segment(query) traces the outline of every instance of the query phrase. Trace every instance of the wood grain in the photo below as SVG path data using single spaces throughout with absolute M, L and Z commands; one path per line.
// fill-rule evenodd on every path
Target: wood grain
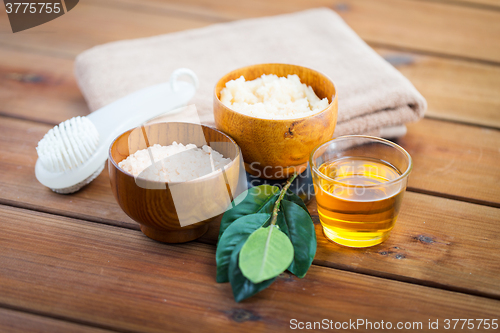
M 0 308 L 0 331 L 3 333 L 24 333 L 28 332 L 35 333 L 99 333 L 112 332 L 112 331 L 60 320 L 40 315 L 36 315 L 8 309 Z
M 366 0 L 348 0 L 342 1 L 322 0 L 282 2 L 259 0 L 251 3 L 226 0 L 215 3 L 208 0 L 196 0 L 165 2 L 157 0 L 149 0 L 138 5 L 128 0 L 108 0 L 106 1 L 90 1 L 79 4 L 78 8 L 59 18 L 43 25 L 43 30 L 21 32 L 14 35 L 4 35 L 0 44 L 21 47 L 26 47 L 42 52 L 58 53 L 73 56 L 87 48 L 101 43 L 128 38 L 135 38 L 199 27 L 218 21 L 279 14 L 323 6 L 334 8 L 364 40 L 375 45 L 385 45 L 500 63 L 500 48 L 497 42 L 497 37 L 500 32 L 500 12 L 461 6 L 453 6 L 439 2 L 387 0 L 374 1 Z M 0 15 L 0 31 L 10 31 L 6 15 L 3 11 Z M 72 37 L 80 31 L 87 31 L 77 39 Z
M 154 8 L 166 10 L 180 10 L 185 13 L 212 15 L 217 18 L 234 20 L 244 18 L 282 14 L 318 7 L 328 7 L 337 11 L 342 17 L 366 42 L 378 45 L 390 45 L 396 47 L 488 61 L 500 62 L 500 48 L 497 37 L 500 32 L 500 12 L 465 6 L 452 5 L 440 2 L 419 1 L 383 0 L 376 1 L 366 0 L 314 0 L 274 1 L 258 0 L 250 2 L 222 0 L 215 3 L 209 0 L 177 0 L 166 2 L 159 0 L 144 1 L 146 9 L 137 8 L 137 10 L 150 10 Z M 105 0 L 108 4 L 130 6 L 133 0 Z
M 322 233 L 321 226 L 317 224 L 318 249 L 314 263 L 332 267 L 426 285 L 445 289 L 454 290 L 500 299 L 500 268 L 497 263 L 500 262 L 500 232 L 497 227 L 500 222 L 500 209 L 439 198 L 407 191 L 403 201 L 401 212 L 389 239 L 380 245 L 362 250 L 343 247 L 329 241 Z M 310 203 L 308 206 L 312 214 L 316 214 L 315 203 Z
M 499 210 L 486 205 L 500 207 L 499 151 L 500 133 L 496 130 L 427 119 L 410 126 L 408 135 L 399 141 L 414 156 L 415 168 L 410 178 L 410 190 L 479 203 L 479 205 L 412 192 L 406 193 L 399 222 L 388 241 L 376 247 L 359 251 L 340 247 L 325 240 L 317 223 L 318 250 L 314 265 L 303 281 L 284 273 L 269 290 L 241 304 L 233 303 L 229 285 L 215 284 L 214 244 L 217 232 L 216 223 L 201 241 L 178 246 L 163 245 L 150 240 L 138 231 L 138 226 L 123 213 L 112 196 L 106 169 L 91 185 L 74 195 L 62 196 L 42 187 L 34 178 L 35 144 L 51 126 L 0 117 L 0 203 L 86 219 L 95 223 L 0 205 L 0 332 L 102 332 L 97 327 L 126 331 L 162 332 L 167 331 L 233 331 L 288 330 L 290 318 L 319 321 L 325 318 L 341 321 L 363 317 L 372 321 L 421 321 L 425 324 L 431 319 L 458 318 L 497 318 L 499 310 Z M 72 58 L 86 48 L 109 41 L 149 36 L 203 26 L 215 22 L 295 11 L 320 6 L 334 7 L 371 46 L 387 45 L 378 50 L 413 82 L 429 101 L 429 116 L 497 127 L 499 122 L 498 67 L 500 52 L 498 40 L 500 10 L 487 11 L 482 5 L 496 6 L 495 0 L 456 0 L 452 6 L 445 1 L 357 0 L 336 1 L 328 0 L 257 1 L 247 2 L 196 0 L 148 0 L 138 3 L 131 0 L 87 0 L 66 15 L 34 30 L 11 35 L 5 12 L 0 13 L 0 61 L 0 114 L 54 124 L 87 110 L 72 76 Z M 408 56 L 394 49 L 416 50 L 416 54 Z M 317 222 L 313 202 L 308 206 Z M 465 2 L 482 4 L 474 7 Z
M 499 169 L 500 149 L 500 131 L 496 130 L 429 119 L 424 119 L 417 123 L 408 125 L 408 134 L 397 141 L 409 152 L 413 159 L 414 167 L 409 182 L 409 189 L 442 195 L 473 202 L 477 202 L 494 206 L 500 208 L 500 174 Z
M 307 205 L 315 223 L 318 246 L 314 264 L 429 286 L 500 299 L 500 268 L 497 264 L 500 260 L 500 232 L 497 227 L 500 222 L 500 209 L 446 199 L 406 191 L 400 214 L 389 239 L 379 245 L 363 249 L 357 249 L 340 246 L 328 240 L 323 233 L 319 220 L 315 198 Z M 214 223 L 207 234 L 202 237 L 199 241 L 216 245 L 219 223 Z M 477 217 L 481 218 L 480 224 Z
M 74 60 L 41 54 L 35 54 L 23 51 L 1 48 L 0 53 L 0 101 L 0 114 L 8 116 L 32 120 L 45 123 L 56 124 L 75 116 L 88 114 L 88 108 L 85 101 L 78 88 L 73 72 L 73 66 Z
M 75 9 L 57 19 L 46 23 L 39 27 L 12 34 L 6 12 L 0 10 L 0 31 L 2 35 L 0 42 L 0 46 L 18 49 L 25 49 L 39 53 L 56 55 L 60 57 L 74 58 L 80 52 L 99 44 L 126 39 L 145 37 L 205 26 L 213 22 L 213 20 L 203 20 L 203 18 L 191 18 L 172 15 L 166 17 L 157 12 L 144 13 L 140 11 L 124 10 L 115 6 L 106 6 L 92 5 L 85 1 L 81 1 Z
M 399 52 L 382 48 L 374 48 L 378 53 L 397 68 L 404 76 L 408 78 L 417 89 L 426 99 L 428 103 L 428 109 L 425 116 L 432 118 L 450 120 L 491 127 L 500 128 L 500 67 L 460 60 L 410 53 Z
M 400 219 L 394 232 L 388 241 L 379 246 L 357 252 L 342 248 L 325 240 L 321 230 L 317 225 L 319 245 L 316 262 L 322 265 L 341 268 L 406 281 L 495 297 L 500 294 L 499 268 L 494 265 L 500 253 L 500 242 L 497 228 L 500 218 L 499 209 L 408 192 L 405 196 Z M 93 183 L 73 195 L 59 195 L 40 185 L 34 177 L 33 167 L 36 159 L 34 147 L 48 126 L 5 118 L 0 123 L 0 149 L 4 154 L 4 159 L 0 160 L 0 169 L 5 171 L 0 174 L 0 202 L 12 205 L 139 230 L 139 226 L 123 213 L 113 198 L 106 169 Z M 419 166 L 421 160 L 435 160 L 444 153 L 437 149 L 432 157 L 425 157 L 425 151 L 418 152 L 414 149 L 415 168 L 411 177 L 416 184 L 427 175 L 425 165 Z M 432 141 L 413 140 L 422 144 L 432 152 L 444 143 L 427 134 L 418 138 L 428 138 Z M 218 234 L 218 224 L 211 224 L 208 234 L 200 241 L 214 245 Z M 463 163 L 456 163 L 454 173 L 460 175 L 465 174 L 472 166 L 465 158 Z M 495 165 L 481 165 L 488 160 L 481 160 L 479 166 L 486 176 L 494 177 Z M 432 186 L 441 181 L 442 189 L 450 186 L 440 173 L 435 173 L 436 177 L 426 185 Z M 425 119 L 427 123 L 438 123 L 445 138 L 449 138 L 446 126 L 461 126 Z M 486 178 L 484 186 L 489 186 L 492 197 L 498 190 L 490 178 Z M 463 147 L 474 151 L 487 145 L 481 141 L 470 140 L 470 144 L 476 141 L 479 146 Z M 461 175 L 456 181 L 463 179 L 463 187 L 469 186 L 465 177 Z M 425 125 L 424 129 L 437 132 L 435 128 Z M 482 224 L 476 226 L 477 217 L 481 217 Z M 315 214 L 315 205 L 311 202 L 310 209 Z M 474 127 L 462 126 L 474 130 L 481 130 Z M 433 243 L 425 243 L 428 236 Z M 440 264 L 428 266 L 429 262 Z M 464 272 L 474 274 L 467 277 Z M 398 254 L 406 257 L 399 259 Z M 462 129 L 462 135 L 468 132 Z
M 382 1 L 358 0 L 348 0 L 335 2 L 343 8 L 339 13 L 348 24 L 366 41 L 370 43 L 395 46 L 412 50 L 416 50 L 500 63 L 500 48 L 497 37 L 500 32 L 500 12 L 460 6 L 451 6 L 447 4 L 419 1 L 386 0 Z
M 303 280 L 284 274 L 271 287 L 254 297 L 239 304 L 233 301 L 229 284 L 216 284 L 215 279 L 215 247 L 199 243 L 168 245 L 152 241 L 137 231 L 130 230 L 7 207 L 0 207 L 1 230 L 0 239 L 0 302 L 19 308 L 40 312 L 48 311 L 57 316 L 121 330 L 148 332 L 162 332 L 166 331 L 189 332 L 240 331 L 244 332 L 289 330 L 292 317 L 302 321 L 320 321 L 325 318 L 340 321 L 356 320 L 361 315 L 371 321 L 421 321 L 425 324 L 430 320 L 449 318 L 496 318 L 500 305 L 499 301 L 326 268 L 313 266 Z
M 429 1 L 441 2 L 457 5 L 473 5 L 482 6 L 479 8 L 489 9 L 493 9 L 499 7 L 500 7 L 500 1 L 498 0 L 431 0 Z M 492 6 L 490 7 L 484 7 L 486 6 Z M 422 0 L 424 1 L 428 1 L 429 0 Z

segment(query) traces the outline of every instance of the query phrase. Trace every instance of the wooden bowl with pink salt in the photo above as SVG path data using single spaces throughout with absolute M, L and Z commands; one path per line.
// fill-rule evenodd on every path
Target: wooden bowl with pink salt
M 157 241 L 172 243 L 179 243 L 193 240 L 201 236 L 208 230 L 209 222 L 221 215 L 229 207 L 231 202 L 244 188 L 240 175 L 244 174 L 240 149 L 233 139 L 220 131 L 204 125 L 171 122 L 173 123 L 157 123 L 136 128 L 126 132 L 117 137 L 110 147 L 109 153 L 108 166 L 112 191 L 118 203 L 127 215 L 140 224 L 140 228 L 145 235 Z

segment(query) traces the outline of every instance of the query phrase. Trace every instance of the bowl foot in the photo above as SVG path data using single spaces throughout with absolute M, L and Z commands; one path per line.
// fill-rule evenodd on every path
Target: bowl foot
M 160 242 L 169 243 L 182 243 L 194 240 L 200 237 L 205 234 L 208 230 L 210 224 L 204 224 L 198 227 L 194 228 L 188 228 L 176 230 L 170 230 L 168 231 L 155 229 L 141 224 L 140 227 L 141 231 L 148 237 L 152 239 Z

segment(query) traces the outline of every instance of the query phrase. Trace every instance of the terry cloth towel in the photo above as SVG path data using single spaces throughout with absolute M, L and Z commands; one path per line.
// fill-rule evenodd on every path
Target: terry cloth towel
M 140 39 L 120 41 L 94 47 L 77 56 L 75 67 L 76 78 L 92 112 L 128 94 L 147 86 L 167 81 L 174 70 L 181 67 L 190 68 L 199 76 L 200 86 L 192 102 L 196 105 L 202 123 L 214 127 L 213 108 L 213 90 L 218 79 L 228 72 L 237 68 L 259 63 L 288 63 L 309 67 L 324 73 L 332 79 L 337 87 L 339 111 L 335 136 L 347 134 L 366 134 L 392 136 L 387 130 L 395 129 L 397 134 L 404 134 L 400 126 L 417 120 L 423 116 L 427 102 L 408 80 L 375 52 L 332 10 L 325 8 L 318 8 L 295 13 L 269 17 L 250 19 L 212 25 L 208 27 Z

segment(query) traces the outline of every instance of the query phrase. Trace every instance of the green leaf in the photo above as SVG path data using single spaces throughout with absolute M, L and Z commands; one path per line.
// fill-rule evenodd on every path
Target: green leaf
M 241 217 L 229 225 L 229 226 L 222 235 L 218 243 L 216 252 L 217 272 L 217 282 L 221 283 L 229 281 L 228 272 L 231 256 L 237 244 L 246 240 L 254 231 L 258 229 L 269 219 L 271 215 L 266 213 L 261 213 L 259 214 L 252 214 Z
M 286 193 L 285 194 L 284 199 L 294 203 L 300 206 L 309 214 L 307 207 L 304 202 L 299 196 L 292 192 L 288 189 Z
M 293 274 L 300 278 L 304 277 L 312 263 L 316 252 L 317 243 L 316 238 L 315 228 L 309 213 L 304 211 L 303 208 L 293 202 L 283 200 L 281 203 L 281 209 L 278 215 L 277 224 L 284 233 L 289 237 L 294 249 L 294 258 L 288 270 Z
M 259 228 L 250 235 L 242 248 L 239 257 L 239 266 L 244 276 L 254 283 L 259 283 L 277 276 L 289 267 L 294 257 L 294 249 L 292 244 L 286 234 L 281 231 L 276 226 L 272 225 L 265 228 Z
M 290 191 L 286 192 L 283 198 L 275 226 L 268 227 L 271 221 L 270 214 L 280 194 L 279 187 L 262 185 L 250 189 L 236 198 L 233 202 L 234 207 L 225 213 L 221 222 L 217 252 L 217 282 L 229 281 L 232 287 L 234 298 L 238 302 L 251 296 L 268 287 L 275 280 L 277 275 L 287 268 L 292 273 L 300 277 L 305 275 L 313 260 L 316 250 L 316 237 L 313 224 L 306 206 L 301 199 Z M 267 237 L 263 246 L 252 245 L 252 234 L 259 238 L 263 238 L 261 232 L 266 233 Z M 245 255 L 249 257 L 248 270 L 245 266 Z M 258 270 L 252 268 L 255 264 L 251 260 L 255 260 L 258 264 Z M 262 243 L 262 239 L 257 239 L 256 243 Z M 255 259 L 255 253 L 262 259 Z M 242 249 L 248 246 L 248 251 Z M 293 176 L 288 183 L 294 180 Z M 251 281 L 246 276 L 252 277 Z
M 280 190 L 277 186 L 261 185 L 249 189 L 238 196 L 234 201 L 237 203 L 235 207 L 225 212 L 222 218 L 220 226 L 219 239 L 230 224 L 239 218 L 246 215 L 257 213 L 271 213 L 273 205 L 277 198 Z
M 239 302 L 254 295 L 263 290 L 272 284 L 276 278 L 272 278 L 257 284 L 254 284 L 243 275 L 239 267 L 239 253 L 245 242 L 246 241 L 241 241 L 235 248 L 232 254 L 228 272 L 229 278 L 233 293 L 233 296 L 236 302 Z

